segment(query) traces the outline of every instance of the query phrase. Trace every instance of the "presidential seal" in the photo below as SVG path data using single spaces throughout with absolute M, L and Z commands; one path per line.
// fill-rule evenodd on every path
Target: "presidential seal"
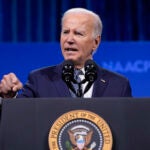
M 111 150 L 113 141 L 111 131 L 108 125 L 105 120 L 98 115 L 92 112 L 85 110 L 75 110 L 66 113 L 59 117 L 54 123 L 51 128 L 49 132 L 48 141 L 50 150 Z

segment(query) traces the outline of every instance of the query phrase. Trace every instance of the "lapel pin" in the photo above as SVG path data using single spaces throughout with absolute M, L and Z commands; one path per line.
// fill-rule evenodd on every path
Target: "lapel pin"
M 103 79 L 99 79 L 104 83 L 105 83 L 107 82 Z

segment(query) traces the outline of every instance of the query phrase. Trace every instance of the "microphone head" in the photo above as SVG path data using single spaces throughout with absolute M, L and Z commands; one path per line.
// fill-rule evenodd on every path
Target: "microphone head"
M 95 66 L 97 66 L 95 62 L 92 60 L 90 59 L 86 61 L 84 66 L 85 68 L 85 79 L 90 82 L 94 82 L 97 78 L 97 67 Z
M 71 82 L 74 78 L 74 65 L 72 61 L 70 60 L 66 60 L 63 62 L 62 75 L 62 79 L 66 82 Z

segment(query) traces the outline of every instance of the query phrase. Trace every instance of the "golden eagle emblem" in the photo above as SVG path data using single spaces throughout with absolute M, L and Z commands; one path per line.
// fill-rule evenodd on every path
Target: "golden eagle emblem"
M 68 145 L 66 146 L 67 148 L 67 150 L 91 150 L 96 147 L 96 142 L 92 142 L 91 144 L 92 134 L 93 136 L 93 131 L 89 128 L 87 126 L 81 125 L 77 125 L 68 130 L 69 137 L 71 142 L 73 146 L 73 147 L 69 145 L 69 142 Z M 88 147 L 89 143 L 90 145 L 88 149 Z

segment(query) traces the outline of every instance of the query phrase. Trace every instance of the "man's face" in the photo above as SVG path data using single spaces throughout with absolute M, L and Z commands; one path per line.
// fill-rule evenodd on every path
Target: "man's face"
M 99 43 L 99 38 L 95 39 L 93 37 L 93 23 L 94 19 L 90 16 L 85 14 L 67 14 L 64 19 L 62 26 L 61 37 L 60 42 L 61 40 L 61 45 L 62 53 L 64 57 L 65 60 L 72 60 L 77 68 L 82 68 L 84 65 L 85 61 L 92 58 L 92 54 L 94 50 L 96 50 L 97 47 Z

